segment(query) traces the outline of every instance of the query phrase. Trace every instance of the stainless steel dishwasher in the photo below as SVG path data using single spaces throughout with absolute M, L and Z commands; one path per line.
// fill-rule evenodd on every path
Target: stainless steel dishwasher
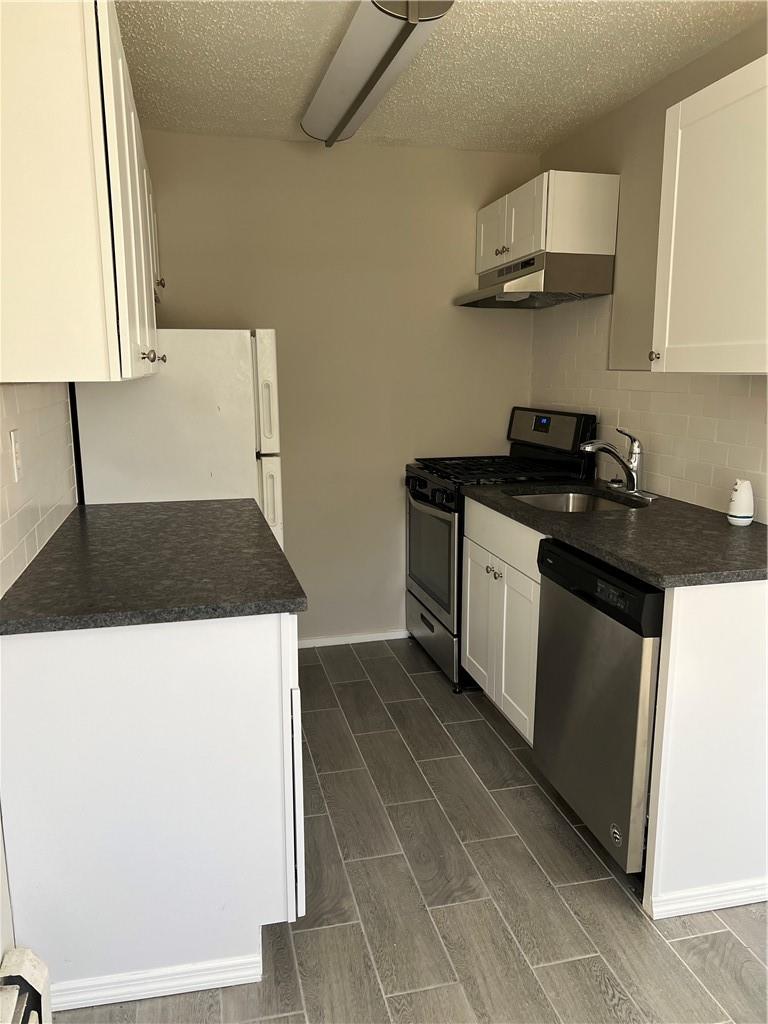
M 533 755 L 540 770 L 626 872 L 639 872 L 643 865 L 651 752 L 664 595 L 660 590 L 558 542 L 547 539 L 540 544 L 538 563 L 542 578 L 541 588 Z

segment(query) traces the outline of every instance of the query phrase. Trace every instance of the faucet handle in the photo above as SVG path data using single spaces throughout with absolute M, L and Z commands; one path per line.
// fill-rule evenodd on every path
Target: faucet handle
M 641 444 L 638 438 L 633 435 L 629 432 L 617 427 L 616 431 L 629 439 L 632 452 L 641 450 Z

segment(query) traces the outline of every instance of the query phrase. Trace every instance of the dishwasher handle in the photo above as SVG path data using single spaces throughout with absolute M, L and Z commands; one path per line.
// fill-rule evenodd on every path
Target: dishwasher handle
M 664 601 L 664 591 L 558 541 L 545 538 L 539 546 L 538 565 L 541 575 L 545 577 L 639 635 L 645 637 L 657 637 L 661 635 Z

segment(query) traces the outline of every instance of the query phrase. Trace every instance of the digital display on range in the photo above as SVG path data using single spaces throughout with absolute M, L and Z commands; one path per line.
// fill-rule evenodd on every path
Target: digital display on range
M 542 433 L 548 433 L 551 426 L 551 416 L 545 415 L 535 415 L 534 417 L 533 430 Z

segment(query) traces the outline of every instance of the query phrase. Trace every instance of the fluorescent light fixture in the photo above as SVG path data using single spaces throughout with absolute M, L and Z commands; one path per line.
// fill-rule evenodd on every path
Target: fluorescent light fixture
M 451 7 L 453 0 L 361 0 L 347 31 L 326 72 L 301 122 L 301 127 L 306 134 L 330 147 L 336 142 L 350 138 L 423 45 L 438 21 Z

